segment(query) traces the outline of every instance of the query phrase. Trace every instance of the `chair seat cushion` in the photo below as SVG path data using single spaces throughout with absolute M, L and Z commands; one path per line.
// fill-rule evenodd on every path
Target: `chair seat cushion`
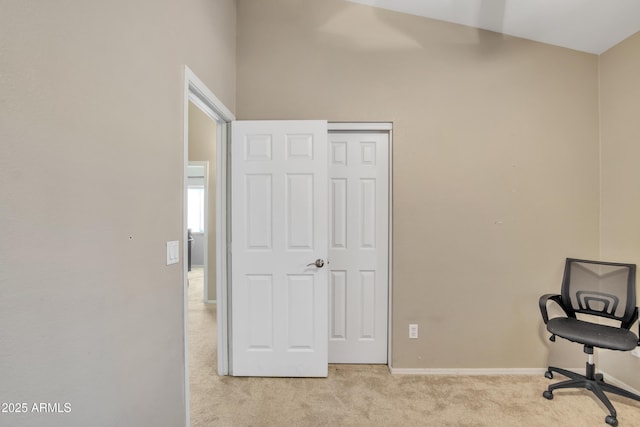
M 551 333 L 571 341 L 600 348 L 625 351 L 632 350 L 638 345 L 638 337 L 632 332 L 627 329 L 592 323 L 571 318 L 559 317 L 548 320 L 547 329 Z

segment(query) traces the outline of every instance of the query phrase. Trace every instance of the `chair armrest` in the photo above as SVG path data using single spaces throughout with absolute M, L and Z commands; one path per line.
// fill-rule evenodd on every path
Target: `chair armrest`
M 561 295 L 557 294 L 546 294 L 541 296 L 539 300 L 539 306 L 544 323 L 547 324 L 549 319 L 548 315 L 547 304 L 549 300 L 556 302 L 563 311 L 567 314 L 567 311 L 563 305 L 561 299 Z
M 622 324 L 621 327 L 627 329 L 632 330 L 633 326 L 637 324 L 638 328 L 637 337 L 638 337 L 637 346 L 640 346 L 640 321 L 638 318 L 638 307 L 636 307 L 633 315 L 631 319 L 628 324 Z
M 637 323 L 638 327 L 638 335 L 637 333 L 638 341 L 637 346 L 640 346 L 640 323 L 639 318 L 638 307 L 636 307 L 634 311 L 633 315 L 628 324 L 624 325 L 626 324 L 621 325 L 621 326 L 630 330 L 631 330 L 633 326 Z

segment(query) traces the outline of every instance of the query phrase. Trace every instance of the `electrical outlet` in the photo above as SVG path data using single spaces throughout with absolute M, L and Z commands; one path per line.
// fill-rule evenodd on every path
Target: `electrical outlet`
M 640 358 L 640 347 L 636 347 L 635 349 L 631 351 L 631 354 L 636 357 L 639 358 Z
M 418 337 L 418 325 L 416 324 L 409 324 L 409 339 L 417 339 Z

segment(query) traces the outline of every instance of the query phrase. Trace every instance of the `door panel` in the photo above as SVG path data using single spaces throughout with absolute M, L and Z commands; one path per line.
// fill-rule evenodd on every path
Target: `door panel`
M 388 133 L 380 132 L 357 133 L 351 132 L 331 132 L 329 136 L 329 223 L 329 243 L 330 275 L 329 362 L 334 363 L 387 363 L 388 310 L 389 174 L 388 162 L 389 138 Z
M 257 121 L 259 122 L 232 122 L 231 186 L 232 248 L 231 260 L 232 376 L 326 376 L 328 368 L 328 269 L 308 265 L 318 259 L 328 259 L 328 232 L 327 124 L 323 121 Z
M 331 271 L 330 286 L 330 296 L 331 316 L 330 320 L 331 324 L 330 339 L 335 340 L 343 340 L 346 338 L 347 306 L 346 271 L 340 271 L 334 270 Z
M 246 245 L 247 249 L 260 250 L 270 250 L 272 246 L 272 190 L 271 175 L 267 174 L 247 174 L 245 177 L 246 189 L 245 187 L 246 200 L 245 204 L 246 208 Z
M 347 227 L 347 179 L 343 178 L 332 178 L 330 187 L 332 212 L 331 213 L 331 232 L 330 247 L 338 249 L 346 249 Z
M 249 348 L 254 350 L 259 349 L 273 349 L 273 277 L 270 275 L 246 275 L 246 281 L 248 301 L 248 309 L 249 317 L 248 321 L 249 329 Z
M 288 349 L 301 351 L 305 350 L 314 351 L 314 338 L 315 306 L 314 289 L 316 284 L 313 275 L 288 275 L 288 283 L 289 301 L 294 301 L 297 303 L 288 305 L 289 312 L 288 319 L 289 330 L 288 341 Z
M 290 250 L 313 250 L 314 202 L 314 197 L 313 174 L 290 174 L 286 178 L 287 182 L 286 201 L 287 247 Z

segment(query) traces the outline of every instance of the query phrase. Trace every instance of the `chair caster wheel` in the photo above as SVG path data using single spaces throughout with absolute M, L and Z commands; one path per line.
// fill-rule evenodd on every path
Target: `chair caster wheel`
M 553 399 L 553 395 L 551 391 L 547 390 L 543 392 L 543 397 L 549 400 L 551 400 Z
M 605 418 L 605 422 L 610 425 L 614 427 L 618 426 L 618 419 L 610 415 Z
M 550 371 L 546 371 L 544 375 L 545 377 L 549 379 L 553 379 L 553 373 Z

